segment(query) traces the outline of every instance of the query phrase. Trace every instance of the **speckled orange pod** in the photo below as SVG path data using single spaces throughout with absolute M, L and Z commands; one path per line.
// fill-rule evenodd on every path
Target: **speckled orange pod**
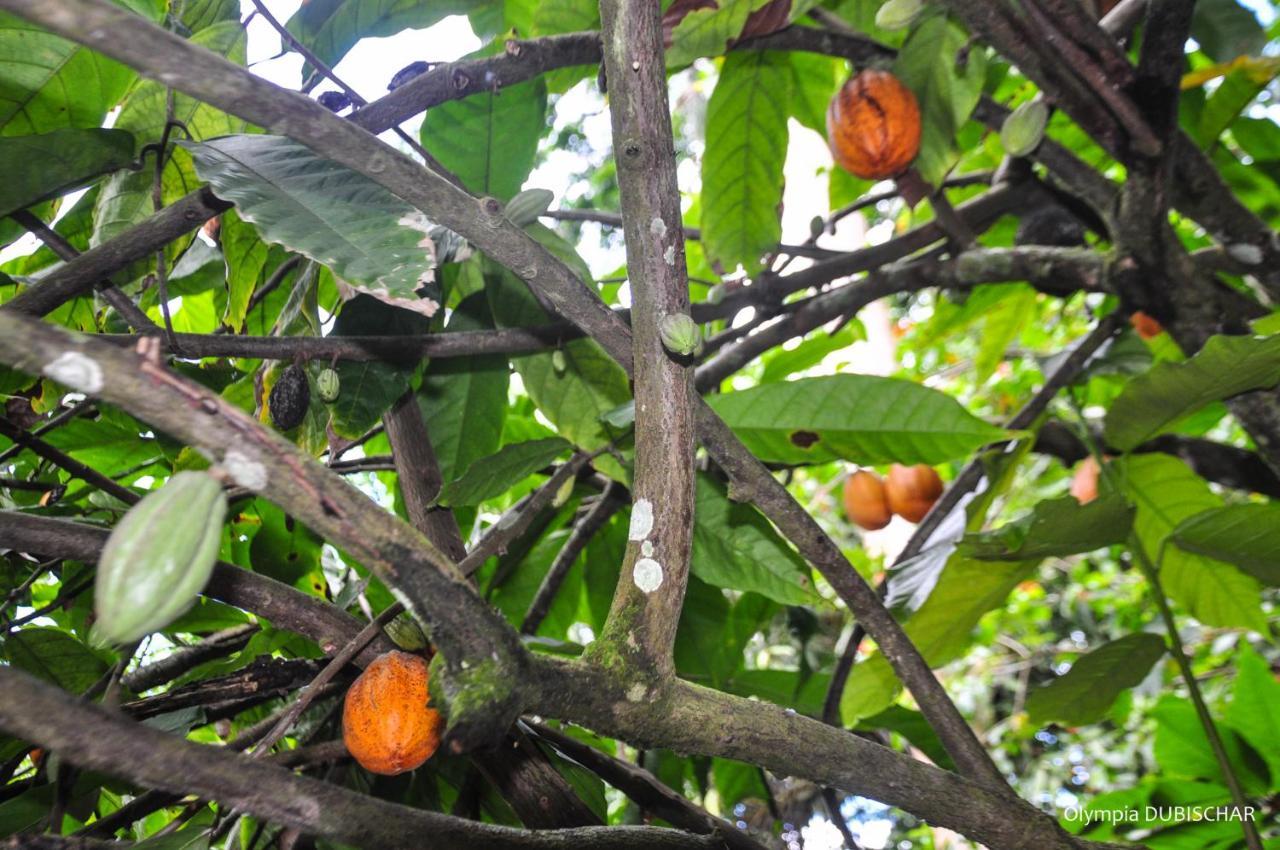
M 355 681 L 346 694 L 343 716 L 343 738 L 349 752 L 366 769 L 376 774 L 393 775 L 417 768 L 431 756 L 438 747 L 444 724 L 442 716 L 428 706 L 428 662 L 416 655 L 399 651 L 392 651 L 377 658 Z
M 899 175 L 910 165 L 919 151 L 921 136 L 921 116 L 915 95 L 896 77 L 887 71 L 868 69 L 849 79 L 831 101 L 827 114 L 828 141 L 836 164 L 858 177 L 868 179 L 883 179 Z

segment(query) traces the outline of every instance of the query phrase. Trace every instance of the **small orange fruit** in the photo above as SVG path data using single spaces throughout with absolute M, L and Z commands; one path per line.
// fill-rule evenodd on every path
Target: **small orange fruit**
M 1136 311 L 1130 315 L 1130 323 L 1141 338 L 1147 340 L 1155 337 L 1163 332 L 1163 327 L 1155 318 L 1142 311 Z
M 428 664 L 423 658 L 406 652 L 392 651 L 377 658 L 355 681 L 346 694 L 343 715 L 343 738 L 349 752 L 368 771 L 383 775 L 394 775 L 417 768 L 436 751 L 445 723 L 440 713 L 428 707 Z
M 893 512 L 913 523 L 920 522 L 940 496 L 943 490 L 943 483 L 934 469 L 924 464 L 919 464 L 908 467 L 898 464 L 892 464 L 886 480 L 886 490 L 888 503 Z
M 850 521 L 866 530 L 878 530 L 888 525 L 892 518 L 892 512 L 889 507 L 883 482 L 879 475 L 869 470 L 859 470 L 846 479 L 843 490 L 843 502 L 846 514 Z
M 1087 504 L 1097 498 L 1100 468 L 1098 462 L 1091 454 L 1085 458 L 1077 467 L 1072 479 L 1069 492 L 1082 505 Z
M 866 179 L 882 179 L 896 176 L 906 170 L 919 152 L 921 133 L 921 115 L 915 95 L 896 77 L 887 71 L 868 69 L 850 78 L 831 101 L 827 114 L 828 140 L 836 163 L 854 175 Z

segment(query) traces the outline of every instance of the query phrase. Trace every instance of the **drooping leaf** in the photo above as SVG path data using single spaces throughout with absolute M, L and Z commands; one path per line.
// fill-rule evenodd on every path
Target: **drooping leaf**
M 1237 656 L 1237 675 L 1233 688 L 1232 700 L 1226 708 L 1225 721 L 1268 762 L 1273 787 L 1280 783 L 1280 749 L 1274 745 L 1280 738 L 1280 683 L 1273 677 L 1266 661 L 1247 644 L 1243 644 Z
M 129 133 L 115 129 L 71 129 L 57 130 L 43 134 L 0 138 L 0 215 L 7 215 L 73 189 L 102 175 L 127 166 L 133 161 L 134 140 Z
M 526 477 L 548 465 L 571 448 L 569 442 L 558 437 L 542 440 L 505 445 L 495 454 L 472 463 L 461 476 L 447 483 L 442 490 L 438 499 L 440 505 L 463 506 L 475 505 L 501 494 Z
M 1270 586 L 1280 586 L 1280 503 L 1264 503 L 1231 505 L 1212 509 L 1193 515 L 1179 523 L 1171 532 L 1171 541 L 1183 550 L 1233 564 Z
M 1134 530 L 1149 559 L 1160 558 L 1160 579 L 1165 592 L 1203 623 L 1214 626 L 1249 628 L 1265 634 L 1267 626 L 1260 607 L 1260 586 L 1256 579 L 1229 564 L 1164 544 L 1181 522 L 1195 515 L 1221 507 L 1221 500 L 1210 491 L 1207 484 L 1178 459 L 1160 454 L 1143 454 L 1123 460 L 1123 478 L 1129 498 L 1136 508 Z
M 1105 494 L 1085 505 L 1079 504 L 1073 496 L 1039 502 L 1032 512 L 997 529 L 968 536 L 961 545 L 969 556 L 979 560 L 1028 560 L 1077 554 L 1124 542 L 1132 529 L 1134 511 L 1120 494 Z
M 806 564 L 753 506 L 731 501 L 723 485 L 704 475 L 698 475 L 691 570 L 699 579 L 717 587 L 743 591 L 752 591 L 784 604 L 805 604 L 814 602 L 814 591 Z
M 914 164 L 925 180 L 938 185 L 958 160 L 956 134 L 977 105 L 985 79 L 987 62 L 985 51 L 979 47 L 969 49 L 969 35 L 946 16 L 928 17 L 913 30 L 897 56 L 893 68 L 895 73 L 916 95 L 921 111 L 922 126 L 921 147 Z
M 1209 97 L 1200 113 L 1194 135 L 1200 146 L 1207 149 L 1217 142 L 1218 138 L 1280 71 L 1280 60 L 1273 57 L 1266 60 L 1256 60 L 1244 66 L 1229 71 Z
M 428 365 L 417 397 L 444 481 L 451 480 L 480 458 L 493 454 L 499 448 L 508 409 L 509 366 L 503 355 L 482 355 L 473 357 L 434 359 Z M 492 328 L 493 322 L 485 295 L 480 291 L 463 300 L 453 312 L 446 327 L 446 332 L 460 332 Z
M 107 671 L 107 664 L 86 645 L 60 629 L 52 627 L 31 627 L 7 633 L 4 645 L 5 654 L 10 664 L 76 695 L 81 694 L 94 684 Z
M 434 239 L 443 232 L 419 212 L 364 176 L 314 154 L 306 147 L 283 136 L 241 135 L 190 146 L 200 176 L 210 182 L 218 196 L 235 203 L 240 217 L 255 224 L 262 237 L 328 266 L 338 277 L 363 287 L 372 294 L 419 302 L 424 315 L 434 314 L 434 302 L 416 297 L 416 289 L 433 279 L 436 253 Z
M 781 236 L 780 207 L 783 189 L 783 172 L 788 140 L 786 104 L 791 100 L 794 72 L 786 55 L 768 51 L 733 52 L 725 61 L 707 107 L 706 151 L 702 168 L 702 244 L 709 260 L 729 272 L 741 264 L 750 275 L 760 271 L 762 256 L 776 248 Z
M 1164 640 L 1151 632 L 1128 635 L 1098 647 L 1076 660 L 1067 673 L 1030 693 L 1025 705 L 1031 720 L 1037 724 L 1056 722 L 1076 726 L 1097 722 L 1105 716 L 1120 692 L 1139 684 L 1166 650 Z
M 845 374 L 768 384 L 746 390 L 719 395 L 709 399 L 713 408 L 761 460 L 786 463 L 819 463 L 841 458 L 869 466 L 891 462 L 934 464 L 965 455 L 977 447 L 1005 437 L 1007 433 L 969 414 L 959 403 L 944 393 L 907 381 L 869 375 Z
M 546 84 L 540 77 L 508 88 L 488 91 L 438 105 L 427 111 L 420 133 L 422 144 L 473 193 L 493 196 L 504 202 L 517 194 L 532 169 L 537 153 L 538 141 L 546 123 Z
M 1172 426 L 1181 418 L 1212 402 L 1226 399 L 1244 392 L 1273 386 L 1280 382 L 1280 335 L 1262 337 L 1230 336 L 1212 336 L 1197 354 L 1184 362 L 1161 362 L 1128 383 L 1107 414 L 1105 428 L 1107 445 L 1127 452 Z
M 238 332 L 243 330 L 249 304 L 256 290 L 285 259 L 287 255 L 283 248 L 266 243 L 251 224 L 242 220 L 233 208 L 221 215 L 220 241 L 226 265 L 227 306 L 222 320 Z

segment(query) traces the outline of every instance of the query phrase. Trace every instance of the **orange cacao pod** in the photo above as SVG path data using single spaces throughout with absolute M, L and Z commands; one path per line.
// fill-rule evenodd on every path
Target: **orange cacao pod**
M 886 493 L 889 505 L 893 512 L 913 523 L 918 522 L 926 515 L 943 491 L 943 484 L 937 473 L 929 465 L 920 464 L 909 467 L 897 464 L 891 466 L 886 481 Z
M 1097 498 L 1100 468 L 1096 459 L 1091 455 L 1085 458 L 1078 466 L 1073 476 L 1069 492 L 1082 505 L 1087 504 Z
M 428 664 L 423 658 L 406 652 L 392 651 L 377 658 L 355 681 L 346 694 L 343 715 L 343 738 L 349 752 L 368 771 L 384 775 L 394 775 L 417 768 L 431 756 L 438 747 L 444 723 L 440 713 L 428 707 Z
M 843 502 L 847 516 L 851 522 L 866 530 L 879 530 L 888 525 L 893 515 L 888 503 L 883 481 L 875 472 L 861 469 L 846 479 L 843 490 Z
M 915 96 L 898 78 L 886 71 L 867 69 L 849 79 L 831 101 L 827 114 L 828 140 L 836 163 L 854 175 L 866 179 L 882 179 L 895 176 L 906 170 L 919 151 L 921 132 L 921 116 Z
M 1163 327 L 1155 318 L 1142 311 L 1136 311 L 1130 315 L 1130 323 L 1141 338 L 1147 340 L 1155 337 L 1163 332 Z

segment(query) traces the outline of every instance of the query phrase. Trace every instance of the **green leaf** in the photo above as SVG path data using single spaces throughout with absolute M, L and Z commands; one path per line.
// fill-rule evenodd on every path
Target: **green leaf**
M 418 400 L 444 480 L 452 480 L 480 458 L 493 454 L 500 445 L 507 413 L 509 374 L 507 359 L 501 355 L 483 355 L 474 357 L 435 359 L 428 364 L 418 396 Z M 493 322 L 484 293 L 478 292 L 464 299 L 452 313 L 445 329 L 449 332 L 463 332 L 493 328 Z
M 804 126 L 826 137 L 826 115 L 829 104 L 839 87 L 845 64 L 838 59 L 813 53 L 796 52 L 787 54 L 793 73 L 792 98 L 788 105 L 792 116 Z
M 886 729 L 897 733 L 908 739 L 913 746 L 925 753 L 934 764 L 946 770 L 955 770 L 954 762 L 922 713 L 895 705 L 878 714 L 861 720 L 858 728 L 871 730 Z
M 702 244 L 709 261 L 729 272 L 741 264 L 750 275 L 762 270 L 762 257 L 776 248 L 781 238 L 780 206 L 783 192 L 783 173 L 789 136 L 787 104 L 791 101 L 794 71 L 787 54 L 766 51 L 735 52 L 726 58 L 707 107 L 706 146 L 702 168 Z M 695 10 L 685 21 L 700 13 Z
M 1083 506 L 1072 496 L 1039 502 L 1030 513 L 995 530 L 967 536 L 961 544 L 966 554 L 978 560 L 1028 560 L 1077 554 L 1124 542 L 1130 534 L 1135 512 L 1123 497 L 1117 494 L 1105 494 Z
M 238 332 L 243 332 L 248 306 L 259 284 L 265 281 L 286 258 L 286 252 L 278 246 L 272 246 L 263 241 L 254 227 L 240 218 L 234 209 L 221 214 L 220 242 L 225 260 L 228 296 L 223 321 Z
M 1191 29 L 1191 34 L 1204 52 L 1217 62 L 1228 62 L 1239 55 L 1259 55 L 1268 38 L 1253 12 L 1247 10 L 1234 0 L 1200 0 L 1194 7 Z
M 410 380 L 419 364 L 415 358 L 401 362 L 379 360 L 359 361 L 343 360 L 333 365 L 339 376 L 340 392 L 338 399 L 329 406 L 331 426 L 338 435 L 350 439 L 357 439 L 378 423 L 382 416 L 410 387 Z M 427 320 L 412 312 L 391 307 L 367 295 L 360 295 L 345 303 L 331 333 L 336 336 L 385 335 L 422 335 L 428 331 Z
M 540 36 L 600 30 L 599 4 L 594 0 L 538 0 L 532 14 L 532 35 Z M 595 67 L 590 65 L 554 69 L 544 75 L 548 91 L 552 93 L 560 93 L 566 91 L 582 79 L 595 74 Z
M 914 164 L 926 181 L 937 186 L 959 159 L 955 136 L 978 103 L 986 76 L 987 56 L 983 48 L 975 46 L 970 50 L 968 33 L 944 16 L 935 16 L 925 20 L 914 29 L 896 58 L 893 68 L 900 80 L 916 94 L 921 111 L 922 133 L 920 150 Z M 963 49 L 965 57 L 963 65 L 959 57 Z
M 1030 719 L 1037 724 L 1056 722 L 1074 726 L 1095 723 L 1106 715 L 1120 692 L 1139 684 L 1165 652 L 1165 643 L 1158 635 L 1147 633 L 1129 635 L 1096 648 L 1075 661 L 1067 673 L 1030 693 L 1026 705 Z
M 1260 587 L 1256 579 L 1232 566 L 1164 543 L 1184 519 L 1221 507 L 1221 500 L 1210 491 L 1207 484 L 1178 459 L 1160 454 L 1145 454 L 1126 458 L 1121 463 L 1127 494 L 1137 509 L 1134 526 L 1137 538 L 1150 559 L 1160 558 L 1160 579 L 1165 592 L 1204 624 L 1213 626 L 1249 628 L 1267 634 L 1267 624 L 1260 607 Z
M 983 615 L 1003 602 L 1013 588 L 1033 571 L 1036 562 L 997 562 L 972 560 L 957 554 L 951 557 L 927 599 L 904 624 L 904 629 L 931 667 L 939 667 L 959 657 L 970 643 L 971 633 Z M 863 718 L 877 714 L 891 705 L 902 687 L 883 654 L 878 651 L 854 667 L 841 698 L 841 715 L 846 725 L 853 725 Z
M 768 384 L 709 398 L 712 407 L 762 461 L 788 463 L 821 463 L 840 458 L 868 466 L 892 462 L 933 464 L 963 456 L 982 445 L 1007 437 L 1006 432 L 969 414 L 960 404 L 946 394 L 908 381 L 861 374 L 843 374 Z
M 568 441 L 557 437 L 541 440 L 505 445 L 496 454 L 474 461 L 462 476 L 445 485 L 437 499 L 440 504 L 450 506 L 462 506 L 477 505 L 486 500 L 500 495 L 530 475 L 547 466 L 572 448 Z
M 1037 293 L 1028 286 L 1023 285 L 1001 286 L 1003 297 L 985 317 L 983 331 L 979 339 L 978 353 L 974 359 L 974 379 L 979 385 L 986 382 L 1003 360 L 1007 349 L 1019 336 L 1024 328 L 1034 315 L 1037 302 Z
M 1252 68 L 1231 71 L 1222 79 L 1221 83 L 1209 97 L 1202 110 L 1195 128 L 1195 137 L 1200 146 L 1207 149 L 1217 142 L 1219 137 L 1280 71 L 1280 62 L 1273 61 L 1264 66 L 1260 63 Z M 1265 67 L 1265 73 L 1258 72 Z
M 1192 516 L 1178 524 L 1171 534 L 1171 541 L 1183 550 L 1233 564 L 1270 586 L 1280 586 L 1280 503 L 1264 503 L 1232 505 L 1213 509 Z
M 784 604 L 810 604 L 816 600 L 807 565 L 753 506 L 730 501 L 724 485 L 700 473 L 697 480 L 694 533 L 691 570 L 698 578 L 714 586 L 734 590 L 751 591 Z
M 667 52 L 666 64 L 670 68 L 675 68 L 689 63 L 702 56 L 716 56 L 725 52 L 731 42 L 738 38 L 752 12 L 766 5 L 771 0 L 718 0 L 715 5 L 688 12 L 673 29 L 670 47 Z
M 1229 336 L 1212 336 L 1197 354 L 1183 362 L 1162 362 L 1129 382 L 1114 402 L 1106 417 L 1105 434 L 1107 444 L 1122 451 L 1128 451 L 1173 426 L 1181 418 L 1212 402 L 1226 399 L 1244 392 L 1271 387 L 1280 382 L 1280 334 L 1266 337 Z
M 392 36 L 406 29 L 424 29 L 453 14 L 465 14 L 482 4 L 473 0 L 453 0 L 425 3 L 420 0 L 312 0 L 302 4 L 285 27 L 330 68 L 337 64 L 358 41 L 364 38 Z M 309 75 L 313 70 L 308 63 L 304 68 L 304 75 Z
M 182 9 L 182 22 L 193 33 L 224 21 L 239 21 L 240 5 L 239 0 L 187 0 Z
M 127 166 L 133 162 L 134 141 L 130 133 L 115 129 L 62 129 L 43 134 L 14 137 L 0 137 L 0 217 L 23 209 L 76 188 L 102 175 Z
M 421 143 L 473 193 L 492 196 L 505 201 L 517 194 L 533 168 L 539 139 L 546 128 L 546 83 L 540 78 L 495 91 L 491 90 L 462 99 L 449 101 L 428 110 L 421 127 Z
M 419 299 L 414 291 L 433 279 L 436 253 L 433 237 L 441 236 L 443 229 L 431 224 L 425 216 L 366 177 L 316 155 L 303 145 L 281 136 L 241 135 L 190 146 L 200 175 L 210 183 L 219 196 L 236 204 L 240 217 L 255 224 L 262 238 L 328 266 L 337 276 L 353 284 L 360 284 L 371 294 L 405 300 L 427 316 L 432 315 L 438 305 L 429 299 Z
M 1275 680 L 1266 661 L 1247 644 L 1243 644 L 1238 655 L 1236 679 L 1233 688 L 1233 696 L 1225 711 L 1225 721 L 1267 761 L 1271 776 L 1271 791 L 1280 785 L 1280 683 Z
M 7 633 L 4 645 L 5 654 L 10 664 L 74 694 L 81 694 L 97 682 L 108 669 L 108 665 L 84 644 L 62 630 L 51 627 L 31 627 Z
M 1152 711 L 1156 724 L 1153 751 L 1162 771 L 1170 776 L 1207 779 L 1219 782 L 1223 780 L 1222 773 L 1195 708 L 1189 701 L 1166 694 Z M 1262 793 L 1268 784 L 1250 765 L 1239 737 L 1230 729 L 1221 724 L 1215 723 L 1230 765 L 1247 793 Z
M 11 136 L 45 133 L 64 128 L 97 128 L 136 78 L 132 70 L 89 49 L 57 36 L 16 16 L 0 12 L 0 135 Z

